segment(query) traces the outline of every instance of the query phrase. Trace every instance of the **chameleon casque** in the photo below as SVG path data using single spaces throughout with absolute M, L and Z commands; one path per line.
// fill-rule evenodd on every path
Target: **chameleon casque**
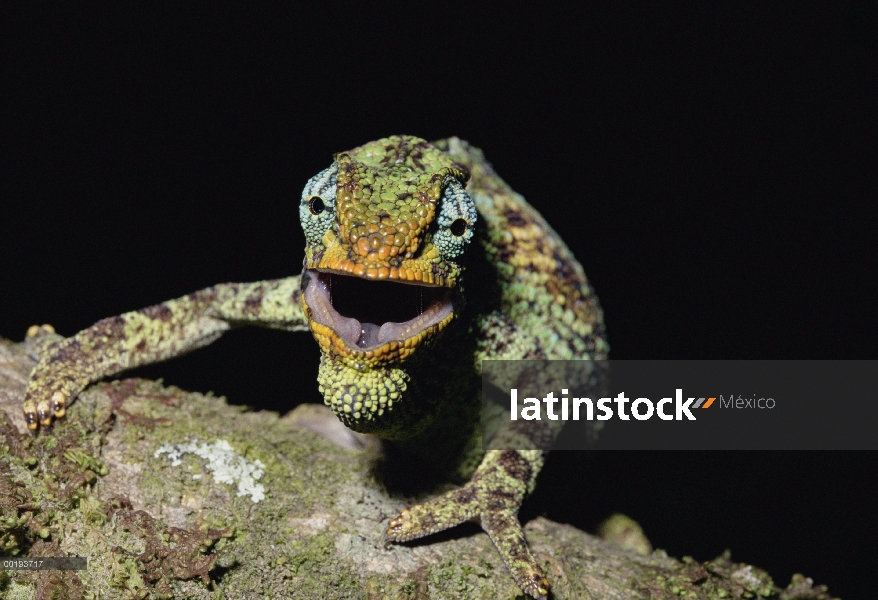
M 608 352 L 601 309 L 578 261 L 537 211 L 495 174 L 479 150 L 456 138 L 430 143 L 412 136 L 393 136 L 335 155 L 333 164 L 307 182 L 298 207 L 307 244 L 302 275 L 269 281 L 220 284 L 179 298 L 104 320 L 66 339 L 47 326 L 30 328 L 26 342 L 39 362 L 31 375 L 23 407 L 28 427 L 34 430 L 64 416 L 66 407 L 88 384 L 130 368 L 170 358 L 211 343 L 234 325 L 252 324 L 293 331 L 311 331 L 322 352 L 317 378 L 324 401 L 348 428 L 383 438 L 391 453 L 436 472 L 447 481 L 463 481 L 463 486 L 403 511 L 389 522 L 385 539 L 403 543 L 474 519 L 487 532 L 520 588 L 537 599 L 548 596 L 548 579 L 528 548 L 517 514 L 525 495 L 533 489 L 545 455 L 539 450 L 482 450 L 479 422 L 482 359 L 604 359 Z

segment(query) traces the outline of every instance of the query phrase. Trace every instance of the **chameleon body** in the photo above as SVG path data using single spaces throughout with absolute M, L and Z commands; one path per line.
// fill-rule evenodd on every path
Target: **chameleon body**
M 347 427 L 386 439 L 390 454 L 431 469 L 442 476 L 463 481 L 463 486 L 410 508 L 390 521 L 385 535 L 388 542 L 402 542 L 435 533 L 468 520 L 477 521 L 490 536 L 519 587 L 534 598 L 547 597 L 549 586 L 545 574 L 530 552 L 517 517 L 520 504 L 533 487 L 545 455 L 539 450 L 482 451 L 479 427 L 480 361 L 490 359 L 603 359 L 607 354 L 601 309 L 579 263 L 537 211 L 495 174 L 479 150 L 456 138 L 431 143 L 411 136 L 392 136 L 337 155 L 330 167 L 307 182 L 298 206 L 307 245 L 302 275 L 257 283 L 217 285 L 174 300 L 104 320 L 66 339 L 45 326 L 30 328 L 27 341 L 39 361 L 32 374 L 23 408 L 31 430 L 63 416 L 70 401 L 90 383 L 133 367 L 169 358 L 210 343 L 232 326 L 249 323 L 294 331 L 311 331 L 321 350 L 318 382 L 325 402 Z

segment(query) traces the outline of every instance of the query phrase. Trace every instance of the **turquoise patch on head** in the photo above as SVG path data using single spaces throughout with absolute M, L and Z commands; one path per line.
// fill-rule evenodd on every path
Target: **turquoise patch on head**
M 307 241 L 311 244 L 320 244 L 324 234 L 335 222 L 337 173 L 339 168 L 335 164 L 310 179 L 305 186 L 302 193 L 299 210 L 300 219 Z M 312 211 L 311 199 L 318 196 L 322 202 L 322 211 L 315 215 Z
M 452 260 L 461 256 L 472 238 L 474 226 L 477 219 L 477 213 L 473 202 L 462 186 L 457 180 L 450 178 L 445 187 L 441 201 L 441 209 L 437 218 L 437 231 L 433 237 L 433 243 L 439 250 L 445 259 Z M 455 235 L 452 225 L 461 218 L 466 224 L 466 228 L 461 235 Z

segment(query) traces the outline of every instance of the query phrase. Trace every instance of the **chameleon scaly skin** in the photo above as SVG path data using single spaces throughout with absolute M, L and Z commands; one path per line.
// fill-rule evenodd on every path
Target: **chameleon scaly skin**
M 221 284 L 166 302 L 99 321 L 92 326 L 66 339 L 53 339 L 51 344 L 40 343 L 44 330 L 32 326 L 28 332 L 28 346 L 39 361 L 31 376 L 23 405 L 26 421 L 30 429 L 37 429 L 38 423 L 48 427 L 53 417 L 62 417 L 69 402 L 90 383 L 135 367 L 167 359 L 210 344 L 236 323 L 257 323 L 265 326 L 296 331 L 306 331 L 300 302 L 299 276 L 284 279 L 244 284 Z
M 533 487 L 545 456 L 538 450 L 481 451 L 479 426 L 480 362 L 487 359 L 602 359 L 608 354 L 600 307 L 578 262 L 541 216 L 500 179 L 478 150 L 455 137 L 430 144 L 412 136 L 392 136 L 337 155 L 331 166 L 307 182 L 298 206 L 307 245 L 302 275 L 274 281 L 218 285 L 171 301 L 103 320 L 67 339 L 45 326 L 30 328 L 27 345 L 40 360 L 31 377 L 23 408 L 31 430 L 63 416 L 70 401 L 90 383 L 132 367 L 170 358 L 212 342 L 233 325 L 250 323 L 294 331 L 310 330 L 322 351 L 318 379 L 324 401 L 349 428 L 385 438 L 389 454 L 449 478 L 467 481 L 462 487 L 410 508 L 389 522 L 385 538 L 391 542 L 402 542 L 431 534 L 469 520 L 477 520 L 491 538 L 519 587 L 534 598 L 546 597 L 550 585 L 529 550 L 517 517 L 518 507 Z

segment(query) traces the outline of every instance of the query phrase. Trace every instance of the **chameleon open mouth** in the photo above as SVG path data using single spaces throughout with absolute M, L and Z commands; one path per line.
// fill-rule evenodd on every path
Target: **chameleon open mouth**
M 370 351 L 392 342 L 403 345 L 405 341 L 418 336 L 423 331 L 446 320 L 453 312 L 451 289 L 432 285 L 386 281 L 374 281 L 352 276 L 309 269 L 305 272 L 308 281 L 304 294 L 305 303 L 311 310 L 312 318 L 318 323 L 330 328 L 351 350 Z

